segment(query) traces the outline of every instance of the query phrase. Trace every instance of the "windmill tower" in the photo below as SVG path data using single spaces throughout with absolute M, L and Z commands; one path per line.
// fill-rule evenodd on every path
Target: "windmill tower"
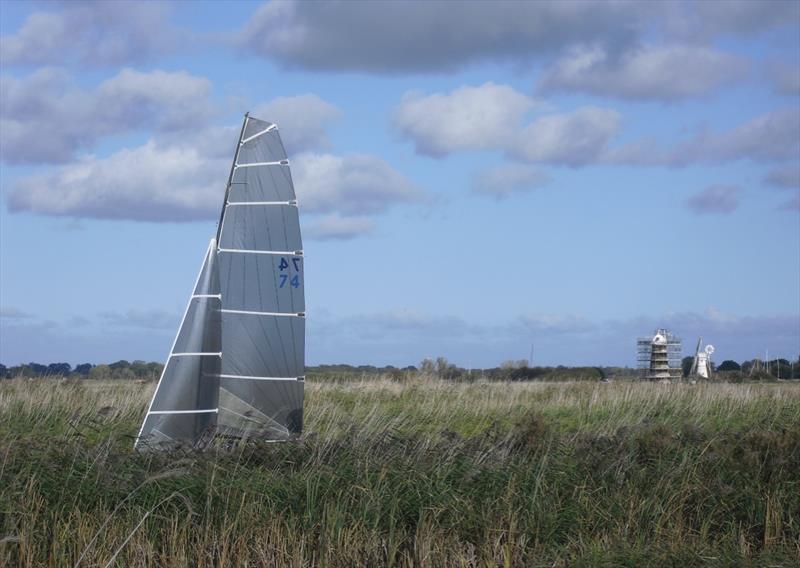
M 713 345 L 706 345 L 704 349 L 701 350 L 702 342 L 702 336 L 698 341 L 695 354 L 689 376 L 692 377 L 698 377 L 708 379 L 711 377 L 712 371 L 711 355 L 714 353 L 715 349 Z
M 711 377 L 712 371 L 711 356 L 715 350 L 714 345 L 707 345 L 703 351 L 698 352 L 696 357 L 697 371 L 697 376 L 707 379 Z
M 681 362 L 682 347 L 680 338 L 665 329 L 657 329 L 653 336 L 637 338 L 637 363 L 643 379 L 651 380 L 661 380 L 680 379 L 682 375 Z

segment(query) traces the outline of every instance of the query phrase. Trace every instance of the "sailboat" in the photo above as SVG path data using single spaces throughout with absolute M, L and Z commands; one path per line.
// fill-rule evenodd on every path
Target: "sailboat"
M 245 114 L 227 183 L 216 235 L 211 239 L 176 336 L 135 443 L 136 449 L 151 449 L 169 446 L 201 446 L 216 438 L 278 440 L 288 440 L 302 432 L 303 418 L 305 343 L 304 264 L 298 209 L 287 156 L 276 125 Z

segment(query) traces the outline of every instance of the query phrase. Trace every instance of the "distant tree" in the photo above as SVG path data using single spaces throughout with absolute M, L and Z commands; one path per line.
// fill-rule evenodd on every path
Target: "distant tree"
M 749 375 L 754 366 L 758 367 L 757 366 L 761 363 L 756 359 L 751 360 L 743 361 L 741 365 L 741 372 L 745 375 Z
M 48 369 L 46 365 L 39 364 L 34 362 L 30 362 L 27 366 L 33 376 L 42 376 L 46 374 Z
M 106 380 L 111 378 L 112 370 L 110 366 L 111 365 L 101 364 L 92 368 L 89 373 L 88 378 L 94 380 Z
M 439 356 L 436 361 L 436 373 L 440 378 L 450 380 L 456 379 L 460 374 L 459 370 L 456 365 L 452 364 L 445 357 Z
M 404 380 L 407 376 L 403 371 L 394 367 L 390 367 L 392 368 L 387 368 L 387 372 L 385 373 L 389 378 L 393 380 L 398 381 Z
M 694 360 L 694 356 L 688 356 L 683 358 L 681 364 L 683 375 L 684 377 L 688 377 L 692 367 Z
M 89 363 L 83 363 L 85 364 L 80 364 L 75 367 L 74 372 L 84 376 L 88 376 L 90 372 L 93 367 L 93 365 Z
M 722 372 L 737 371 L 741 371 L 741 366 L 736 362 L 732 360 L 724 360 L 717 368 L 717 370 Z
M 47 366 L 46 375 L 62 376 L 66 376 L 70 374 L 71 370 L 71 365 L 68 363 L 52 363 Z
M 6 378 L 8 375 L 8 369 L 5 365 L 1 364 L 0 365 L 0 379 Z
M 108 366 L 113 370 L 121 369 L 126 368 L 130 368 L 131 364 L 126 360 L 119 360 L 119 361 L 109 364 Z
M 769 371 L 772 376 L 781 378 L 782 379 L 786 379 L 790 378 L 792 373 L 792 369 L 791 365 L 789 361 L 785 359 L 779 358 L 769 362 Z
M 432 359 L 426 358 L 421 362 L 419 367 L 422 374 L 435 374 L 436 370 L 435 364 Z
M 137 376 L 131 368 L 119 368 L 112 370 L 111 378 L 114 380 L 129 380 L 136 379 Z
M 138 377 L 146 377 L 149 373 L 146 362 L 141 360 L 134 360 L 131 364 L 130 368 L 133 373 Z
M 163 369 L 163 364 L 155 362 L 151 362 L 147 364 L 147 369 L 148 377 L 153 378 L 157 378 L 160 376 Z
M 523 359 L 518 360 L 509 360 L 502 362 L 500 368 L 503 369 L 522 369 L 528 367 L 528 361 Z
M 32 370 L 30 366 L 26 364 L 22 364 L 9 368 L 8 372 L 9 378 L 28 377 L 28 378 L 38 376 L 36 372 Z

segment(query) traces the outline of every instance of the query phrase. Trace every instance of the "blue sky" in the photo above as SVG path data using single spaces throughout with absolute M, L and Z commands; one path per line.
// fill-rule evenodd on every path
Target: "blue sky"
M 164 359 L 216 221 L 243 112 L 278 123 L 290 156 L 303 227 L 307 277 L 307 363 L 415 364 L 425 357 L 442 355 L 463 366 L 484 367 L 527 357 L 533 342 L 537 364 L 635 364 L 635 338 L 663 325 L 684 338 L 686 355 L 699 335 L 716 346 L 715 359 L 746 359 L 766 353 L 795 359 L 800 351 L 800 4 L 793 2 L 462 2 L 422 3 L 79 3 L 3 3 L 0 13 L 0 193 L 0 362 L 67 362 Z

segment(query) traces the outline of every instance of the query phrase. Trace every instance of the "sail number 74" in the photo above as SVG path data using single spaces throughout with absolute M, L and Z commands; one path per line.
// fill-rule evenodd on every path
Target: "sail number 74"
M 279 274 L 280 279 L 279 288 L 283 288 L 287 283 L 294 288 L 299 288 L 300 284 L 300 277 L 299 273 L 300 269 L 300 257 L 291 257 L 291 264 L 285 257 L 281 257 L 279 268 L 282 274 Z M 291 268 L 298 274 L 291 275 Z

